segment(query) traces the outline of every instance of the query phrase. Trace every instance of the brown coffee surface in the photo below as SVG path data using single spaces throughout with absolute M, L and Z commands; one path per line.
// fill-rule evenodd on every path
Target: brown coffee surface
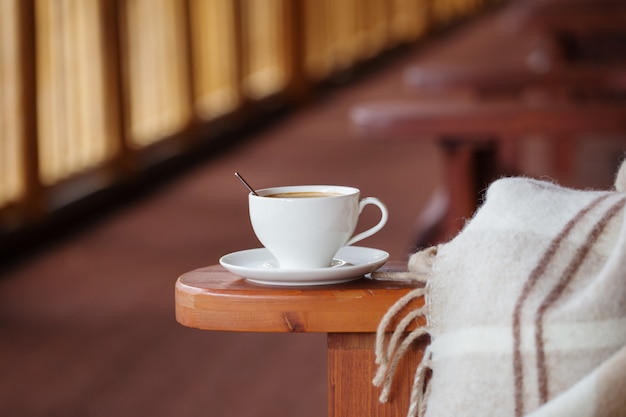
M 270 194 L 265 197 L 273 198 L 315 198 L 337 196 L 342 195 L 339 193 L 310 191 L 312 192 L 290 192 Z

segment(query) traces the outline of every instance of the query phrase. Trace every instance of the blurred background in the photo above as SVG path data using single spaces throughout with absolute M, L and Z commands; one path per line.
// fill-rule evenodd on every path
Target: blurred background
M 348 115 L 351 108 L 364 101 L 413 96 L 402 80 L 410 65 L 464 65 L 478 60 L 488 68 L 503 59 L 502 52 L 488 49 L 505 33 L 514 40 L 519 16 L 533 16 L 527 11 L 561 2 L 552 0 L 0 0 L 0 415 L 23 416 L 317 416 L 326 414 L 326 340 L 323 334 L 244 334 L 209 332 L 183 328 L 174 321 L 175 278 L 190 270 L 213 264 L 225 253 L 259 246 L 247 218 L 247 192 L 233 175 L 238 170 L 255 188 L 304 183 L 327 183 L 353 186 L 388 203 L 391 218 L 386 228 L 362 244 L 388 251 L 394 260 L 404 260 L 418 248 L 416 219 L 446 180 L 446 165 L 436 140 L 371 140 L 355 134 Z M 553 179 L 571 187 L 609 188 L 626 143 L 620 134 L 578 139 L 567 144 L 571 159 L 567 177 L 552 164 L 550 142 L 539 134 L 526 138 L 519 150 L 519 174 Z M 546 62 L 512 42 L 504 49 L 526 62 Z M 374 221 L 365 212 L 363 223 Z

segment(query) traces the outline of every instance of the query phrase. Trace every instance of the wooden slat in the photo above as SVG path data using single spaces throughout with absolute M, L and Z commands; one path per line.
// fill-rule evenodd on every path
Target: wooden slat
M 18 18 L 19 32 L 17 42 L 20 53 L 17 59 L 20 71 L 21 78 L 18 84 L 20 89 L 21 99 L 18 105 L 20 117 L 18 121 L 23 140 L 21 142 L 21 172 L 25 186 L 25 194 L 20 205 L 23 209 L 22 217 L 27 218 L 29 223 L 36 223 L 43 217 L 42 188 L 40 177 L 38 139 L 39 126 L 36 120 L 37 108 L 37 89 L 36 74 L 37 68 L 35 26 L 35 9 L 34 0 L 18 1 Z
M 126 52 L 124 62 L 128 79 L 125 85 L 129 88 L 127 93 L 130 98 L 129 125 L 131 146 L 139 149 L 186 129 L 192 119 L 192 110 L 190 105 L 186 63 L 187 45 L 185 44 L 184 15 L 185 10 L 182 3 L 174 0 L 138 0 L 124 3 L 126 7 L 120 12 L 125 14 Z
M 368 59 L 379 54 L 392 45 L 389 35 L 390 6 L 389 2 L 377 0 L 368 0 L 357 3 L 358 23 L 357 33 L 358 43 L 358 59 L 363 60 Z
M 417 40 L 426 34 L 429 28 L 430 21 L 429 17 L 430 9 L 430 1 L 426 0 L 393 0 L 390 25 L 390 36 L 397 42 L 411 42 Z
M 306 48 L 306 12 L 304 2 L 300 1 L 295 1 L 283 0 L 284 8 L 284 13 L 282 26 L 285 28 L 285 40 L 284 47 L 286 75 L 288 82 L 289 97 L 295 102 L 299 102 L 305 99 L 311 93 L 312 83 L 307 79 L 306 66 L 305 62 L 307 57 Z
M 358 23 L 356 10 L 357 4 L 355 0 L 346 0 L 339 2 L 329 1 L 329 14 L 328 18 L 331 23 L 329 28 L 330 38 L 330 54 L 332 61 L 332 69 L 334 73 L 351 67 L 358 61 Z
M 38 70 L 37 74 L 38 100 L 37 118 L 40 129 L 39 137 L 40 157 L 39 161 L 42 183 L 52 185 L 73 175 L 101 166 L 109 160 L 115 151 L 116 142 L 111 140 L 111 132 L 105 109 L 105 58 L 102 47 L 104 42 L 102 36 L 100 0 L 63 0 L 58 2 L 38 1 L 36 5 Z
M 302 5 L 303 9 L 304 19 L 302 23 L 304 31 L 303 52 L 303 64 L 307 78 L 313 82 L 317 82 L 327 77 L 330 73 L 332 65 L 330 57 L 330 34 L 329 9 L 328 2 L 324 0 L 303 0 Z
M 285 12 L 283 0 L 243 0 L 244 8 L 244 22 L 246 41 L 246 70 L 244 76 L 244 86 L 246 95 L 254 100 L 263 98 L 284 91 L 288 84 L 285 49 L 286 45 L 283 17 Z
M 3 64 L 0 68 L 0 117 L 0 208 L 16 202 L 23 198 L 25 189 L 24 177 L 22 173 L 24 160 L 23 156 L 24 150 L 20 145 L 23 127 L 20 121 L 28 117 L 21 107 L 24 98 L 22 92 L 23 82 L 19 60 L 21 39 L 19 13 L 19 6 L 16 0 L 0 2 L 0 60 Z
M 194 98 L 195 110 L 201 118 L 208 120 L 235 111 L 242 102 L 239 81 L 237 42 L 236 2 L 228 0 L 190 0 L 190 6 L 191 44 L 194 79 Z
M 104 63 L 105 68 L 104 73 L 105 97 L 104 110 L 107 121 L 108 137 L 112 151 L 111 162 L 115 180 L 120 181 L 126 181 L 135 171 L 135 165 L 134 156 L 131 152 L 128 137 L 129 132 L 128 125 L 129 103 L 124 81 L 125 75 L 122 63 L 124 31 L 125 20 L 120 12 L 120 0 L 106 0 L 101 3 L 101 23 L 103 30 L 103 54 L 106 59 Z

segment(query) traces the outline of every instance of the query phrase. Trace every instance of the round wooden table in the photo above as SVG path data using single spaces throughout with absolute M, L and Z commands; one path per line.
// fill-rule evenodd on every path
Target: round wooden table
M 375 333 L 381 319 L 391 305 L 415 287 L 416 283 L 382 280 L 363 277 L 354 281 L 331 285 L 303 287 L 266 286 L 251 283 L 218 265 L 214 265 L 189 272 L 178 278 L 175 288 L 176 318 L 181 325 L 205 330 L 259 332 L 327 332 L 329 416 L 353 417 L 372 416 L 393 416 L 404 415 L 408 407 L 409 394 L 414 372 L 421 357 L 421 351 L 416 348 L 404 359 L 396 376 L 395 394 L 388 404 L 378 403 L 379 391 L 371 382 L 375 372 L 374 353 Z M 404 271 L 407 264 L 400 262 L 389 262 L 378 271 Z M 423 305 L 423 298 L 406 307 L 411 309 Z

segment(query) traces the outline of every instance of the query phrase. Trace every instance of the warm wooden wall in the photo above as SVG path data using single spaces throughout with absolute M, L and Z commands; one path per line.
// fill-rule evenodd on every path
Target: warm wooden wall
M 413 42 L 441 27 L 481 9 L 487 1 L 475 0 L 0 0 L 0 235 L 43 220 L 55 210 L 96 191 L 135 176 L 150 165 L 189 150 L 202 141 L 211 140 L 210 133 L 226 123 L 241 123 L 258 109 L 277 99 L 284 105 L 296 105 L 324 81 L 349 68 L 355 67 L 398 45 Z

